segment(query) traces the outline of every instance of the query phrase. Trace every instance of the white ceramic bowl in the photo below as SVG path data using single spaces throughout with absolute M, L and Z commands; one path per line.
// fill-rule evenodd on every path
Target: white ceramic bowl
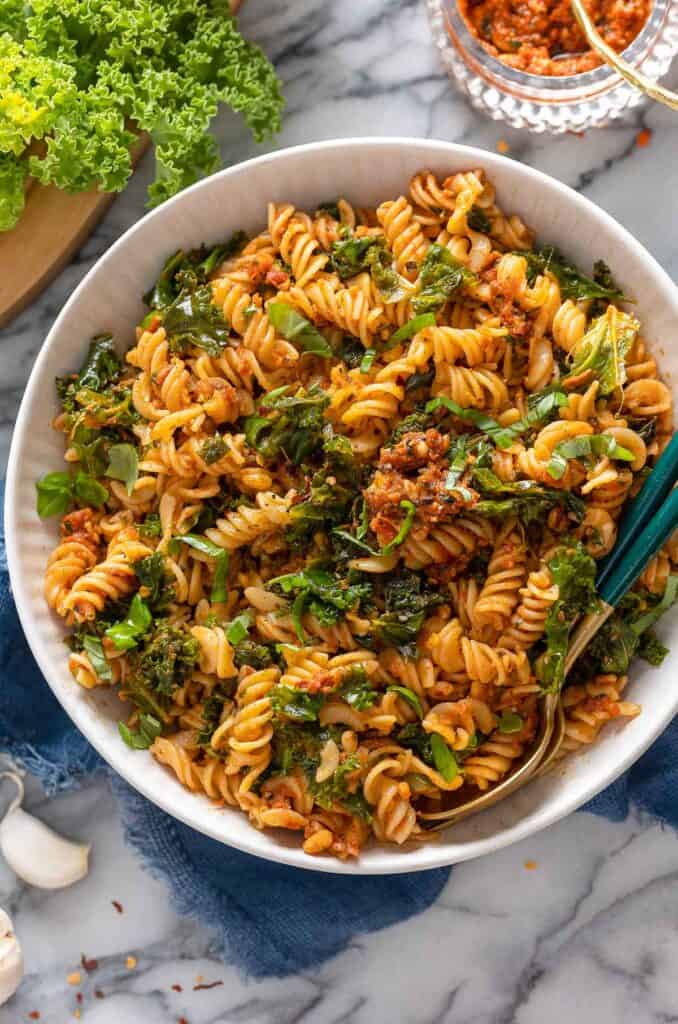
M 678 648 L 658 669 L 635 663 L 628 695 L 643 704 L 643 714 L 621 727 L 608 726 L 597 745 L 556 773 L 442 835 L 439 841 L 406 848 L 373 845 L 353 863 L 306 856 L 299 847 L 299 835 L 256 831 L 241 812 L 219 809 L 186 790 L 146 752 L 133 752 L 120 741 L 116 727 L 121 705 L 111 692 L 82 690 L 68 673 L 63 624 L 47 610 L 42 593 L 43 569 L 58 534 L 54 520 L 40 521 L 35 511 L 35 480 L 62 465 L 62 436 L 49 427 L 56 410 L 54 376 L 77 369 L 92 335 L 110 329 L 124 346 L 133 343 L 133 328 L 145 312 L 140 297 L 153 282 L 165 257 L 177 248 L 218 242 L 239 227 L 254 233 L 265 223 L 267 200 L 288 200 L 311 211 L 318 203 L 342 195 L 361 206 L 401 194 L 415 171 L 428 168 L 444 176 L 461 169 L 483 167 L 496 186 L 501 208 L 521 215 L 542 241 L 556 244 L 587 270 L 596 257 L 608 261 L 626 293 L 635 296 L 645 336 L 658 356 L 665 378 L 678 380 L 678 349 L 669 347 L 678 323 L 678 292 L 668 277 L 643 247 L 602 210 L 560 183 L 521 164 L 487 152 L 443 142 L 383 138 L 322 142 L 269 154 L 224 171 L 187 190 L 138 222 L 101 258 L 69 299 L 49 334 L 34 367 L 19 413 L 10 454 L 6 496 L 7 551 L 15 600 L 29 644 L 50 686 L 74 722 L 115 770 L 144 795 L 181 820 L 216 839 L 258 856 L 310 869 L 346 873 L 378 874 L 420 870 L 470 859 L 516 842 L 575 810 L 627 769 L 668 723 L 678 707 Z M 668 616 L 660 631 L 664 637 L 676 634 L 678 618 Z

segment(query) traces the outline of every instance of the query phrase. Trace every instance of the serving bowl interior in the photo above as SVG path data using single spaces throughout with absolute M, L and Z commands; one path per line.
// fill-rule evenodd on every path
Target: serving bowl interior
M 678 290 L 652 257 L 608 215 L 566 186 L 521 164 L 484 151 L 443 142 L 406 139 L 359 139 L 313 144 L 266 155 L 224 171 L 188 189 L 139 221 L 99 260 L 67 302 L 49 334 L 34 367 L 19 412 L 10 453 L 5 510 L 8 561 L 15 600 L 29 644 L 49 685 L 74 722 L 111 766 L 135 788 L 172 815 L 213 838 L 261 857 L 308 869 L 345 873 L 375 874 L 422 870 L 477 857 L 522 839 L 578 808 L 630 766 L 668 723 L 678 708 L 678 649 L 673 650 L 659 669 L 634 663 L 628 694 L 642 705 L 642 714 L 622 727 L 608 726 L 598 743 L 560 769 L 485 812 L 448 830 L 435 841 L 398 847 L 370 845 L 354 863 L 311 857 L 301 851 L 298 834 L 255 830 L 240 811 L 219 808 L 183 788 L 172 774 L 145 752 L 132 751 L 121 742 L 116 726 L 122 708 L 115 694 L 105 688 L 86 691 L 68 673 L 64 625 L 47 609 L 42 592 L 44 566 L 58 535 L 55 520 L 40 521 L 35 510 L 35 481 L 47 472 L 62 468 L 63 438 L 50 427 L 57 410 L 54 376 L 78 369 L 92 335 L 111 330 L 122 350 L 134 343 L 134 327 L 146 312 L 140 298 L 154 280 L 166 256 L 178 248 L 219 242 L 241 227 L 254 234 L 266 221 L 266 202 L 287 200 L 307 210 L 340 195 L 361 206 L 401 194 L 416 171 L 427 168 L 444 177 L 457 170 L 482 167 L 496 187 L 501 208 L 518 214 L 536 231 L 540 242 L 556 244 L 587 271 L 595 258 L 607 260 L 626 294 L 634 296 L 644 335 L 674 393 L 678 382 L 678 348 L 670 344 L 678 319 Z M 668 644 L 678 632 L 678 615 L 667 615 L 659 632 Z

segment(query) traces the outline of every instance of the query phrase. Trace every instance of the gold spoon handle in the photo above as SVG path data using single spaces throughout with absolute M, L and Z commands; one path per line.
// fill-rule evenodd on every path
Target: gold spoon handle
M 581 0 L 570 0 L 572 8 L 590 47 L 597 52 L 629 83 L 652 98 L 674 110 L 678 110 L 678 95 L 650 79 L 645 75 L 632 67 L 628 62 L 618 55 L 602 38 L 595 27 Z

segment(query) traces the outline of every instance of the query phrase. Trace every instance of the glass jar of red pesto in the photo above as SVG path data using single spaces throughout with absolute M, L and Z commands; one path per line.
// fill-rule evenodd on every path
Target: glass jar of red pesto
M 459 9 L 458 0 L 425 0 L 436 45 L 450 77 L 466 92 L 474 106 L 495 120 L 540 133 L 559 134 L 568 131 L 579 132 L 608 123 L 644 101 L 643 94 L 626 82 L 606 64 L 579 74 L 551 76 L 533 74 L 508 66 L 487 51 L 469 28 Z M 624 59 L 655 81 L 666 74 L 678 49 L 678 4 L 670 0 L 653 0 L 649 17 L 641 31 L 623 53 Z

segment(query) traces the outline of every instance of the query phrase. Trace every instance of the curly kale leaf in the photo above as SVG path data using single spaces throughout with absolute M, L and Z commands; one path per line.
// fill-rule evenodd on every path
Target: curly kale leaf
M 412 309 L 417 314 L 436 312 L 465 286 L 477 282 L 476 275 L 456 259 L 446 247 L 434 243 L 430 247 L 422 264 L 418 280 L 418 293 L 412 301 Z
M 164 310 L 175 302 L 181 292 L 185 290 L 194 290 L 198 287 L 207 283 L 211 275 L 223 261 L 237 254 L 247 241 L 247 237 L 244 232 L 238 231 L 225 243 L 210 248 L 204 247 L 187 251 L 180 249 L 168 257 L 154 285 L 143 297 L 143 301 L 151 310 Z
M 167 570 L 164 557 L 159 551 L 134 563 L 134 570 L 140 583 L 141 594 L 155 615 L 165 610 L 174 597 L 173 577 Z
M 196 666 L 199 655 L 199 643 L 187 631 L 160 620 L 132 660 L 132 675 L 147 691 L 163 697 L 171 696 L 175 688 L 179 687 Z
M 562 685 L 571 628 L 578 617 L 596 610 L 599 605 L 595 587 L 596 563 L 578 542 L 575 547 L 563 546 L 557 550 L 548 563 L 553 582 L 558 585 L 559 597 L 550 608 L 546 621 L 544 633 L 546 649 L 538 664 L 538 676 L 544 689 L 550 692 L 557 692 Z
M 562 298 L 577 301 L 591 299 L 613 301 L 619 301 L 625 298 L 613 280 L 609 268 L 601 260 L 595 264 L 593 280 L 586 276 L 575 266 L 567 262 L 560 252 L 554 246 L 546 246 L 539 250 L 517 253 L 526 259 L 528 267 L 528 282 L 533 285 L 537 276 L 548 271 L 558 280 Z
M 163 325 L 167 333 L 171 348 L 176 351 L 182 351 L 188 346 L 194 346 L 202 349 L 212 356 L 217 357 L 221 354 L 228 341 L 229 327 L 225 321 L 220 310 L 212 300 L 212 290 L 206 285 L 197 288 L 193 291 L 182 291 L 179 296 L 163 313 Z
M 323 413 L 329 402 L 328 396 L 315 384 L 307 390 L 300 386 L 295 392 L 288 385 L 272 392 L 261 401 L 259 413 L 245 418 L 244 430 L 247 443 L 266 460 L 273 460 L 283 455 L 296 465 L 300 465 L 322 449 L 323 431 L 326 424 Z
M 123 190 L 132 171 L 130 147 L 137 137 L 128 127 L 131 121 L 155 143 L 156 177 L 149 191 L 152 203 L 159 203 L 219 166 L 218 148 L 208 129 L 222 103 L 241 113 L 257 141 L 278 130 L 283 102 L 274 70 L 260 49 L 242 39 L 227 0 L 153 0 L 125 5 L 119 0 L 71 0 L 64 4 L 3 5 L 0 14 L 0 63 L 5 69 L 2 147 L 0 229 L 12 228 L 22 209 L 21 187 L 27 175 L 69 191 L 81 191 L 95 184 L 103 191 Z M 30 142 L 43 138 L 46 144 L 36 152 Z
M 315 777 L 320 761 L 322 748 L 331 739 L 341 748 L 341 729 L 337 727 L 318 728 L 316 724 L 292 722 L 274 719 L 271 771 L 288 774 L 297 767 L 305 774 L 310 791 L 321 806 L 331 810 L 336 804 L 367 822 L 371 821 L 371 812 L 357 781 L 352 780 L 360 766 L 356 755 L 344 756 L 333 775 L 322 783 L 318 783 Z
M 372 588 L 369 582 L 351 582 L 349 578 L 341 579 L 332 575 L 322 567 L 311 567 L 273 579 L 267 585 L 291 599 L 291 614 L 299 640 L 303 643 L 305 636 L 302 621 L 303 614 L 310 613 L 322 626 L 329 626 L 344 618 L 347 612 L 355 609 L 360 603 L 371 595 Z
M 56 377 L 57 392 L 65 412 L 73 412 L 77 405 L 77 394 L 84 389 L 101 394 L 110 386 L 117 383 L 122 372 L 122 362 L 115 351 L 112 336 L 108 334 L 103 334 L 93 338 L 90 343 L 87 355 L 77 376 Z
M 384 247 L 385 243 L 383 237 L 371 236 L 357 238 L 346 231 L 343 237 L 332 243 L 330 251 L 330 268 L 335 271 L 342 280 L 352 277 L 368 268 L 367 256 L 370 249 L 375 246 Z
M 622 599 L 614 613 L 604 624 L 588 646 L 576 668 L 588 675 L 600 673 L 626 674 L 633 656 L 638 656 L 655 666 L 661 664 L 668 650 L 656 637 L 653 628 L 659 619 L 675 602 L 678 596 L 678 575 L 670 575 L 663 596 L 647 591 L 629 591 Z
M 412 572 L 406 571 L 388 580 L 384 587 L 384 612 L 371 623 L 376 638 L 383 646 L 397 648 L 405 657 L 415 657 L 417 652 L 416 643 L 418 633 L 429 610 L 443 602 L 443 596 L 427 589 L 420 576 Z
M 592 375 L 600 384 L 599 395 L 608 396 L 623 386 L 626 380 L 626 368 L 625 361 L 639 330 L 639 322 L 632 316 L 610 304 L 602 316 L 595 320 L 587 332 L 571 349 L 569 371 L 565 381 L 587 374 L 584 379 L 588 382 L 588 375 Z
M 472 507 L 475 513 L 497 518 L 508 516 L 516 516 L 526 525 L 543 520 L 546 514 L 555 507 L 561 507 L 574 522 L 581 522 L 585 513 L 585 505 L 582 499 L 571 492 L 549 488 L 529 480 L 510 482 L 501 481 L 489 468 L 474 467 L 472 475 L 474 485 L 482 493 L 482 498 Z

